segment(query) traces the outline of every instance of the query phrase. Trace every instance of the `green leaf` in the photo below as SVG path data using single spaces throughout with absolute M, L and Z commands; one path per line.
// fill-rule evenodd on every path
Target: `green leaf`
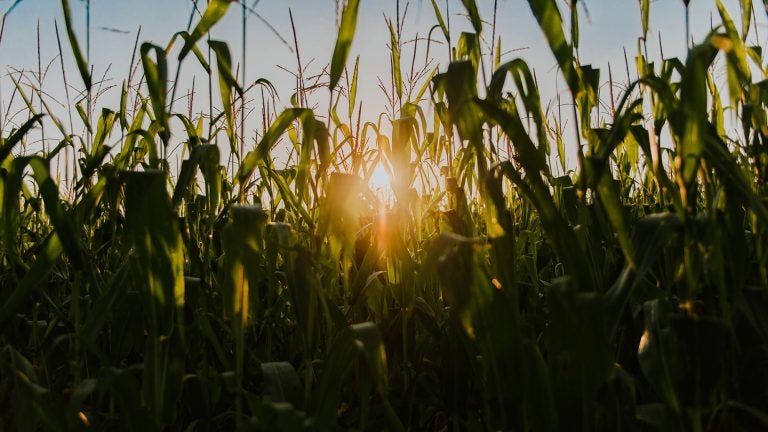
M 264 380 L 263 391 L 265 398 L 272 402 L 288 402 L 297 408 L 301 408 L 303 404 L 303 388 L 299 380 L 298 374 L 292 365 L 287 362 L 269 362 L 260 364 Z
M 518 93 L 528 114 L 532 117 L 536 125 L 538 146 L 543 157 L 548 147 L 547 123 L 541 105 L 541 99 L 538 87 L 529 67 L 525 61 L 521 59 L 515 59 L 499 66 L 492 76 L 487 93 L 489 98 L 497 102 L 501 102 L 503 95 L 503 91 L 508 75 L 512 78 Z
M 544 34 L 571 91 L 575 95 L 580 92 L 580 82 L 575 64 L 575 60 L 572 46 L 567 42 L 563 28 L 563 23 L 561 15 L 557 5 L 556 0 L 529 0 L 529 4 Z
M 638 349 L 638 359 L 643 373 L 655 390 L 675 413 L 680 413 L 681 404 L 675 388 L 681 374 L 680 349 L 676 335 L 668 326 L 668 317 L 671 312 L 669 304 L 660 300 L 654 300 L 644 303 L 645 329 L 640 341 Z
M 539 348 L 536 343 L 525 341 L 522 346 L 522 355 L 524 367 L 523 380 L 529 390 L 527 412 L 531 426 L 531 430 L 546 431 L 558 431 L 559 414 L 556 408 L 555 399 L 550 372 Z
M 677 128 L 676 133 L 682 138 L 677 156 L 681 159 L 680 188 L 692 194 L 693 185 L 699 166 L 701 154 L 704 148 L 705 130 L 707 122 L 707 104 L 708 100 L 707 83 L 708 70 L 717 53 L 717 49 L 708 41 L 691 49 L 686 63 L 685 74 L 681 83 L 680 107 L 684 116 L 681 123 L 671 125 Z M 690 201 L 688 205 L 694 205 Z
M 352 119 L 356 103 L 358 83 L 359 62 L 360 58 L 358 55 L 355 62 L 354 70 L 348 96 L 349 108 L 348 114 L 350 119 Z
M 450 62 L 446 72 L 435 75 L 433 82 L 437 95 L 446 95 L 448 102 L 448 112 L 450 120 L 450 124 L 455 125 L 461 139 L 470 141 L 474 146 L 482 142 L 482 116 L 478 115 L 477 109 L 472 102 L 477 97 L 476 72 L 471 61 Z
M 78 102 L 75 106 L 78 114 L 83 123 L 86 127 L 88 131 L 92 133 L 93 132 L 90 120 L 87 113 L 85 109 L 82 105 L 82 103 Z
M 647 36 L 649 22 L 650 6 L 650 0 L 639 0 L 640 4 L 641 17 L 642 27 L 643 38 L 646 38 Z
M 155 120 L 161 129 L 159 133 L 164 145 L 167 146 L 170 138 L 170 132 L 169 117 L 166 108 L 167 87 L 168 79 L 166 53 L 161 47 L 146 42 L 141 45 L 141 56 L 144 72 L 149 94 L 152 104 Z M 154 51 L 156 60 L 152 60 L 148 53 Z
M 721 0 L 717 0 L 716 4 L 722 21 L 726 31 L 727 41 L 723 40 L 722 36 L 710 36 L 710 42 L 717 47 L 723 50 L 728 60 L 727 63 L 729 94 L 732 106 L 736 107 L 742 92 L 742 86 L 751 82 L 751 70 L 748 63 L 748 56 L 744 41 L 739 34 L 735 24 L 727 11 L 723 5 Z M 749 12 L 747 12 L 747 23 L 747 27 L 749 20 Z M 746 34 L 742 35 L 745 39 Z
M 447 42 L 450 43 L 450 34 L 448 28 L 440 10 L 439 6 L 437 5 L 436 0 L 431 0 L 434 12 L 440 28 L 442 31 Z
M 399 99 L 402 99 L 402 92 L 403 88 L 401 67 L 400 62 L 399 43 L 392 21 L 388 21 L 388 25 L 390 33 L 390 43 L 392 66 L 392 70 L 395 89 Z
M 19 192 L 22 188 L 24 169 L 28 166 L 32 168 L 35 181 L 38 185 L 46 210 L 55 231 L 51 236 L 44 240 L 41 253 L 35 262 L 18 284 L 9 298 L 0 310 L 0 323 L 10 318 L 14 312 L 45 280 L 60 256 L 65 251 L 75 269 L 82 270 L 87 268 L 87 263 L 76 232 L 73 215 L 75 212 L 66 213 L 59 198 L 59 189 L 50 176 L 47 160 L 35 156 L 15 159 L 8 173 L 4 182 L 3 198 L 9 202 L 17 201 Z M 3 212 L 6 218 L 16 210 L 9 208 L 5 202 Z M 6 224 L 5 234 L 9 234 L 9 229 Z M 8 225 L 10 219 L 5 220 Z
M 217 60 L 217 67 L 219 78 L 219 86 L 223 109 L 227 122 L 226 126 L 227 134 L 230 144 L 230 148 L 233 153 L 239 157 L 237 147 L 237 140 L 234 122 L 234 113 L 232 105 L 232 98 L 231 91 L 233 87 L 242 98 L 243 90 L 231 71 L 231 57 L 229 49 L 226 43 L 222 41 L 210 40 L 209 45 L 215 53 Z
M 196 44 L 197 43 L 193 43 L 191 49 L 200 64 L 209 75 L 211 71 L 210 66 L 208 62 L 202 52 Z M 181 37 L 185 42 L 185 46 L 190 37 L 191 37 L 189 33 L 185 31 L 181 31 L 174 34 L 166 48 L 166 52 L 170 52 L 171 48 L 173 45 L 177 37 Z
M 676 213 L 655 213 L 640 219 L 635 223 L 632 238 L 633 250 L 636 266 L 633 270 L 627 263 L 621 274 L 610 289 L 605 293 L 605 301 L 609 316 L 611 332 L 614 333 L 618 328 L 622 313 L 636 287 L 640 286 L 657 263 L 664 256 L 660 252 L 665 250 L 678 239 L 682 231 L 682 222 Z
M 520 192 L 532 203 L 540 216 L 543 227 L 549 242 L 562 261 L 565 268 L 566 274 L 576 279 L 579 290 L 591 290 L 595 285 L 595 277 L 593 269 L 586 258 L 582 248 L 573 230 L 556 207 L 548 188 L 538 175 L 532 174 L 538 172 L 530 168 L 529 161 L 522 162 L 526 172 L 533 173 L 523 178 L 510 162 L 502 162 L 498 166 L 502 173 L 520 188 Z M 510 135 L 511 138 L 517 135 Z
M 574 0 L 569 2 L 569 9 L 571 13 L 571 42 L 574 50 L 578 50 L 579 46 L 580 33 L 579 29 L 578 12 L 578 0 Z
M 768 428 L 768 413 L 765 411 L 749 405 L 736 401 L 727 401 L 727 405 L 729 409 L 735 411 L 739 411 L 747 415 L 761 425 L 761 428 Z
M 493 68 L 496 69 L 501 65 L 502 49 L 502 41 L 501 36 L 499 36 L 496 43 L 496 50 L 494 54 L 494 57 Z
M 456 48 L 456 60 L 470 60 L 476 74 L 480 70 L 482 58 L 480 42 L 477 33 L 462 32 L 459 38 L 458 44 Z
M 92 84 L 90 70 L 88 60 L 83 55 L 73 28 L 71 17 L 71 13 L 69 5 L 69 0 L 62 0 L 61 2 L 63 10 L 66 28 L 68 37 L 76 62 L 80 74 L 87 91 L 90 92 Z
M 315 120 L 314 116 L 306 116 L 302 117 L 302 138 L 299 151 L 299 163 L 297 167 L 296 185 L 297 197 L 310 206 L 311 198 L 308 192 L 311 187 L 309 180 L 310 178 L 310 169 L 313 162 L 312 154 L 314 149 L 314 142 L 316 137 L 315 132 L 315 127 L 323 123 Z
M 626 260 L 633 269 L 637 266 L 631 240 L 629 224 L 619 193 L 616 187 L 616 182 L 608 169 L 604 170 L 597 183 L 597 191 L 607 216 L 617 238 L 619 244 Z
M 132 269 L 132 283 L 142 293 L 144 317 L 148 329 L 144 352 L 143 387 L 143 402 L 153 417 L 157 428 L 174 421 L 177 401 L 181 395 L 185 357 L 183 317 L 182 313 L 185 301 L 184 260 L 183 244 L 176 216 L 166 189 L 166 174 L 160 171 L 151 170 L 140 172 L 123 171 L 119 174 L 125 185 L 125 236 L 132 253 L 128 254 Z
M 33 128 L 35 123 L 41 120 L 44 115 L 42 114 L 35 114 L 16 130 L 6 139 L 0 140 L 0 163 L 1 165 L 12 152 L 15 146 L 20 143 L 24 136 Z
M 5 325 L 7 321 L 14 317 L 21 305 L 28 300 L 31 295 L 44 284 L 62 254 L 64 249 L 58 236 L 54 233 L 45 242 L 40 253 L 35 261 L 26 273 L 15 287 L 12 293 L 0 309 L 0 325 Z
M 91 155 L 97 155 L 102 151 L 101 149 L 111 132 L 113 128 L 116 119 L 116 114 L 114 111 L 104 108 L 101 115 L 98 120 L 96 133 L 94 137 L 91 149 Z
M 368 371 L 361 375 L 361 379 L 370 381 L 360 386 L 359 390 L 363 391 L 372 387 L 381 395 L 383 403 L 388 406 L 387 394 L 388 390 L 386 353 L 382 342 L 380 333 L 376 325 L 370 322 L 366 322 L 345 327 L 334 339 L 324 366 L 317 389 L 313 395 L 311 412 L 318 422 L 317 426 L 321 428 L 327 428 L 335 424 L 336 411 L 341 400 L 341 392 L 345 377 L 353 365 L 360 361 Z M 390 430 L 404 430 L 403 426 L 396 417 L 390 417 Z M 360 394 L 361 400 L 368 400 L 370 396 L 366 394 Z
M 147 146 L 146 150 L 149 156 L 149 166 L 153 169 L 160 169 L 160 163 L 158 155 L 156 142 L 152 134 L 146 130 L 142 129 L 137 129 L 130 132 L 127 137 L 126 143 L 131 142 L 131 137 L 140 136 L 144 140 L 143 143 Z M 130 151 L 135 151 L 137 148 L 124 147 L 125 150 Z
M 30 361 L 10 345 L 6 345 L 0 352 L 0 370 L 4 378 L 3 383 L 13 394 L 8 412 L 4 410 L 4 424 L 13 425 L 15 430 L 27 430 L 64 431 L 72 429 L 67 428 L 66 404 L 60 394 L 42 386 Z
M 750 208 L 755 214 L 755 216 L 765 224 L 768 224 L 768 208 L 757 194 L 751 188 L 733 157 L 728 151 L 726 145 L 713 129 L 710 124 L 705 139 L 703 154 L 708 163 L 712 165 L 725 184 L 741 199 L 745 206 Z
M 312 116 L 313 114 L 311 110 L 300 108 L 289 108 L 284 111 L 274 120 L 257 145 L 255 149 L 248 153 L 243 159 L 235 177 L 236 182 L 241 185 L 241 196 L 245 191 L 246 185 L 244 184 L 249 178 L 259 163 L 261 163 L 267 159 L 270 151 L 282 135 L 295 120 L 304 116 Z
M 185 43 L 177 58 L 180 62 L 184 59 L 202 37 L 225 15 L 232 2 L 231 0 L 211 0 L 204 12 L 202 17 L 190 35 L 185 39 Z
M 343 72 L 355 32 L 359 7 L 359 0 L 348 0 L 343 12 L 331 63 L 329 87 L 332 92 L 334 90 L 340 79 Z
M 33 170 L 35 181 L 38 183 L 41 195 L 45 204 L 46 210 L 68 256 L 76 268 L 82 269 L 85 264 L 85 257 L 80 245 L 76 232 L 74 221 L 65 211 L 59 198 L 59 188 L 51 177 L 48 165 L 46 161 L 38 157 L 34 157 L 29 160 L 29 165 Z
M 268 212 L 257 206 L 247 206 L 237 205 L 230 208 L 231 214 L 230 221 L 223 234 L 224 264 L 221 278 L 223 292 L 225 312 L 232 321 L 236 331 L 247 325 L 249 320 L 251 306 L 250 291 L 257 289 L 263 274 L 261 270 L 261 252 L 264 247 L 264 231 L 269 218 Z
M 753 0 L 740 0 L 741 18 L 742 23 L 741 36 L 742 41 L 745 41 L 748 36 L 752 19 Z
M 165 175 L 162 171 L 150 171 L 140 172 L 122 172 L 121 177 L 125 185 L 125 201 L 126 235 L 134 253 L 132 258 L 135 265 L 137 282 L 146 289 L 149 311 L 154 321 L 158 335 L 168 335 L 173 331 L 175 313 L 184 306 L 184 256 L 181 238 L 176 218 L 165 185 Z
M 595 398 L 599 389 L 609 378 L 615 360 L 608 333 L 603 310 L 602 296 L 596 292 L 578 292 L 566 280 L 557 280 L 547 291 L 547 302 L 551 309 L 550 322 L 544 335 L 546 345 L 547 359 L 552 375 L 552 380 L 557 389 L 561 424 L 572 424 L 587 425 L 593 422 L 590 412 L 573 408 Z M 585 430 L 595 430 L 589 427 Z
M 673 431 L 681 429 L 681 425 L 678 417 L 669 407 L 662 403 L 649 403 L 651 404 L 638 405 L 636 411 L 636 416 L 639 422 L 655 428 L 654 430 L 661 431 Z
M 189 158 L 183 161 L 180 170 L 176 185 L 174 189 L 172 200 L 174 208 L 178 208 L 184 196 L 196 178 L 196 174 L 198 167 L 205 167 L 210 164 L 218 168 L 219 158 L 219 150 L 217 146 L 213 144 L 202 144 L 193 148 Z
M 471 23 L 474 31 L 478 35 L 480 35 L 482 28 L 482 23 L 475 0 L 462 0 L 462 3 L 467 11 Z

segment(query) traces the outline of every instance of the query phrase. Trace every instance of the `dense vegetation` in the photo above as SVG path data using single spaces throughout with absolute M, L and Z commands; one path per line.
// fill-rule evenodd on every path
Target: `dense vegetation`
M 120 106 L 94 112 L 94 80 L 71 25 L 68 0 L 62 0 L 67 33 L 84 93 L 73 103 L 86 128 L 80 135 L 48 108 L 44 91 L 17 84 L 15 96 L 24 102 L 25 122 L 3 124 L 0 153 L 0 430 L 372 430 L 661 431 L 768 430 L 768 82 L 761 50 L 746 41 L 755 16 L 751 0 L 740 0 L 741 28 L 717 0 L 721 24 L 689 50 L 687 58 L 647 59 L 643 34 L 635 64 L 639 79 L 615 94 L 601 89 L 606 73 L 578 61 L 578 2 L 571 1 L 570 22 L 564 22 L 555 0 L 527 2 L 552 49 L 572 99 L 557 112 L 544 109 L 534 74 L 521 58 L 501 64 L 499 43 L 492 59 L 481 55 L 481 36 L 492 30 L 479 16 L 474 0 L 462 0 L 474 32 L 452 35 L 439 2 L 432 2 L 438 24 L 429 36 L 453 47 L 449 65 L 422 74 L 404 74 L 400 20 L 391 23 L 391 102 L 394 116 L 367 123 L 360 119 L 357 69 L 346 67 L 357 18 L 358 0 L 343 3 L 337 44 L 326 76 L 331 98 L 327 112 L 309 110 L 301 88 L 283 113 L 266 112 L 257 145 L 248 146 L 241 120 L 247 93 L 271 88 L 265 80 L 248 87 L 238 80 L 227 44 L 205 37 L 230 6 L 230 0 L 212 0 L 191 32 L 180 32 L 166 48 L 144 43 L 135 50 L 139 71 L 124 82 Z M 175 81 L 169 76 L 167 57 L 174 54 L 188 68 L 206 69 L 224 103 L 197 117 L 174 108 Z M 391 173 L 393 196 L 388 200 L 372 191 L 367 182 L 379 163 Z M 43 123 L 61 144 L 29 152 L 26 140 Z M 281 143 L 294 150 L 289 169 L 279 169 L 272 152 Z M 53 161 L 72 151 L 76 166 L 54 169 Z M 166 156 L 180 142 L 184 161 L 174 168 Z M 649 0 L 640 0 L 644 33 L 648 30 Z M 565 147 L 578 148 L 571 171 Z M 712 76 L 726 72 L 727 92 Z

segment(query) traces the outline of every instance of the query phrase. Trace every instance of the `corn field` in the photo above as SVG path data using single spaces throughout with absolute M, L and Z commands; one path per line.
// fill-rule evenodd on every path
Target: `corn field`
M 734 11 L 713 0 L 718 12 L 710 34 L 688 44 L 687 58 L 649 58 L 646 46 L 652 1 L 638 0 L 643 32 L 629 67 L 638 79 L 616 86 L 611 71 L 580 63 L 578 52 L 580 7 L 577 1 L 529 0 L 516 6 L 536 20 L 552 51 L 567 98 L 554 106 L 542 98 L 536 74 L 522 57 L 503 62 L 496 27 L 480 16 L 475 0 L 461 0 L 472 30 L 456 35 L 442 1 L 423 2 L 437 23 L 425 43 L 440 64 L 428 59 L 416 74 L 404 47 L 399 16 L 389 19 L 391 75 L 384 86 L 391 109 L 371 121 L 363 118 L 358 86 L 369 85 L 348 53 L 357 29 L 359 0 L 340 1 L 336 44 L 323 76 L 312 82 L 297 71 L 298 90 L 284 111 L 264 102 L 256 137 L 245 135 L 245 104 L 273 97 L 270 81 L 243 82 L 227 43 L 210 38 L 210 30 L 228 13 L 246 13 L 246 4 L 224 0 L 200 2 L 201 14 L 164 46 L 138 40 L 117 107 L 99 106 L 97 79 L 73 27 L 69 0 L 62 0 L 61 55 L 76 61 L 78 75 L 68 77 L 68 118 L 58 116 L 42 86 L 30 88 L 9 72 L 20 114 L 0 120 L 0 431 L 72 430 L 183 431 L 423 430 L 430 431 L 768 431 L 768 67 L 761 48 L 748 37 L 764 4 L 742 0 Z M 181 69 L 203 71 L 216 103 L 197 114 L 176 101 Z M 36 147 L 30 138 L 42 130 L 59 145 Z M 391 180 L 386 195 L 370 184 L 384 172 Z M 289 149 L 288 164 L 277 163 L 278 148 Z M 314 92 L 324 94 L 320 107 L 307 101 Z

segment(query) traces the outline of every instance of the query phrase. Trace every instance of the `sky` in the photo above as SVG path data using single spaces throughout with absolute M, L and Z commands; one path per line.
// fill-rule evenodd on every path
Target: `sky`
M 252 13 L 247 18 L 246 58 L 246 82 L 264 78 L 274 84 L 279 98 L 276 102 L 278 108 L 289 106 L 295 87 L 296 54 L 290 47 L 294 42 L 289 10 L 293 17 L 301 61 L 308 76 L 319 74 L 329 64 L 336 37 L 336 2 L 331 0 L 246 0 L 249 6 L 255 3 L 254 11 L 272 26 L 279 36 Z M 108 78 L 102 87 L 116 86 L 103 95 L 96 105 L 115 108 L 121 82 L 128 76 L 131 53 L 140 26 L 140 41 L 150 41 L 164 47 L 173 34 L 186 28 L 193 4 L 193 0 L 91 0 L 91 35 L 90 58 L 94 79 Z M 45 92 L 62 107 L 65 101 L 54 26 L 58 22 L 68 81 L 74 88 L 82 88 L 65 33 L 61 5 L 58 0 L 22 0 L 7 17 L 0 47 L 0 99 L 3 133 L 23 120 L 7 109 L 13 86 L 9 73 L 18 78 L 18 70 L 38 71 L 37 30 L 39 23 L 41 68 L 48 71 L 42 83 Z M 632 64 L 641 30 L 638 0 L 580 0 L 581 30 L 579 53 L 582 64 L 591 64 L 602 69 L 601 81 L 607 81 L 607 64 L 611 64 L 615 82 L 627 82 L 624 51 L 628 53 L 632 78 L 636 78 Z M 349 67 L 360 56 L 359 96 L 364 102 L 364 120 L 376 121 L 377 115 L 386 110 L 386 98 L 378 87 L 379 78 L 388 84 L 390 75 L 389 33 L 384 17 L 395 18 L 397 0 L 361 0 L 357 30 L 350 55 Z M 526 0 L 497 0 L 496 32 L 501 38 L 505 61 L 521 56 L 535 70 L 544 101 L 556 98 L 556 89 L 564 89 L 548 47 Z M 684 6 L 681 0 L 652 0 L 648 49 L 650 59 L 659 59 L 659 32 L 665 57 L 685 57 Z M 403 21 L 404 40 L 411 40 L 418 34 L 422 39 L 437 22 L 430 0 L 400 0 L 400 12 L 408 11 Z M 212 37 L 228 42 L 233 56 L 233 69 L 241 66 L 242 9 L 234 3 L 227 15 L 212 31 Z M 690 5 L 692 38 L 699 42 L 718 21 L 714 0 L 693 0 Z M 191 87 L 192 77 L 196 75 L 196 112 L 207 106 L 207 90 L 200 66 L 191 58 L 184 63 L 179 95 Z M 454 43 L 460 33 L 470 28 L 459 0 L 447 0 Z M 85 1 L 70 0 L 74 23 L 81 44 L 85 50 Z M 768 37 L 765 14 L 761 8 L 756 10 L 759 26 L 749 39 L 765 45 Z M 487 21 L 484 31 L 490 37 L 494 0 L 478 0 L 481 16 Z M 446 46 L 432 45 L 433 66 L 444 69 L 448 62 Z M 328 92 L 322 88 L 310 100 L 310 105 L 324 106 L 319 111 L 328 111 L 322 103 Z M 738 0 L 722 0 L 734 19 L 739 22 Z M 410 69 L 413 43 L 403 48 L 403 70 Z M 415 68 L 424 66 L 424 42 L 420 42 Z M 0 13 L 7 11 L 16 0 L 0 0 Z M 434 31 L 433 39 L 441 39 L 439 31 Z M 438 0 L 445 14 L 445 0 Z M 218 93 L 213 93 L 218 105 Z

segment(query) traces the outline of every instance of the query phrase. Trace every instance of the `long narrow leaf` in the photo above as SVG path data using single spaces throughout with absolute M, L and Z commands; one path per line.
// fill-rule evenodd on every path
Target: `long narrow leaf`
M 190 35 L 185 39 L 185 43 L 177 58 L 180 62 L 184 59 L 202 37 L 225 15 L 232 2 L 231 0 L 212 0 L 209 3 L 202 17 Z
M 88 59 L 85 58 L 80 47 L 76 37 L 72 22 L 69 0 L 62 0 L 61 2 L 63 10 L 67 34 L 76 62 L 79 72 L 87 91 L 90 91 L 92 83 Z
M 340 79 L 345 66 L 356 28 L 360 0 L 349 0 L 346 5 L 343 12 L 331 63 L 329 89 L 334 90 Z

